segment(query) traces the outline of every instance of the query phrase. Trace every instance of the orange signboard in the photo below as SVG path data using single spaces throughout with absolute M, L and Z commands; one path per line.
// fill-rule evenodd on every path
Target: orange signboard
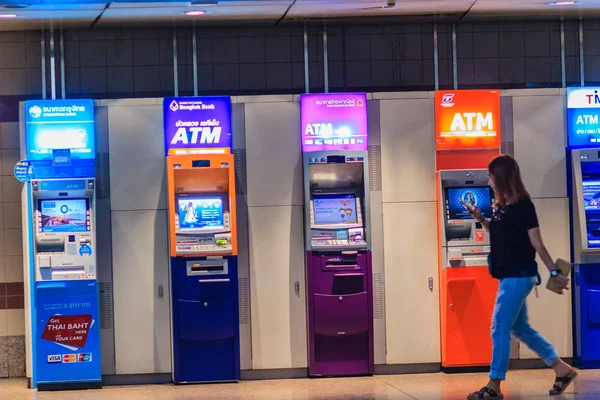
M 477 149 L 497 149 L 501 147 L 500 115 L 500 92 L 496 90 L 463 90 L 459 91 L 436 91 L 435 96 L 436 124 L 436 150 Z

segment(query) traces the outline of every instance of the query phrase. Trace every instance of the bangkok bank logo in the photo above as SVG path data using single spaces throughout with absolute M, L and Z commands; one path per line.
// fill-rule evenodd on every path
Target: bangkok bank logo
M 179 105 L 177 101 L 173 100 L 170 105 L 169 108 L 173 111 L 177 111 L 179 109 Z
M 38 106 L 37 105 L 30 107 L 29 112 L 29 113 L 31 117 L 36 119 L 40 117 L 42 114 L 42 109 Z
M 443 94 L 441 106 L 444 107 L 453 107 L 454 105 L 453 101 L 455 94 L 451 93 Z

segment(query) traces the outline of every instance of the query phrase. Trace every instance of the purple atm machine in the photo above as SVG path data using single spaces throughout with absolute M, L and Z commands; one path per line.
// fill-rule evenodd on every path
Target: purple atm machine
M 365 94 L 329 94 L 325 95 L 301 95 L 301 120 L 304 178 L 307 296 L 308 310 L 308 359 L 309 375 L 313 377 L 330 376 L 369 375 L 374 371 L 372 271 L 371 267 L 367 133 L 367 107 Z

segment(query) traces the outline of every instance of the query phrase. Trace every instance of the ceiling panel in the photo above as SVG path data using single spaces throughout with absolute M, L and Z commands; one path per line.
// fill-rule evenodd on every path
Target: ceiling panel
M 471 9 L 470 14 L 481 14 L 479 13 L 506 15 L 517 14 L 533 14 L 570 15 L 577 14 L 577 15 L 591 11 L 600 11 L 600 0 L 583 0 L 579 4 L 560 6 L 548 4 L 552 0 L 505 0 L 501 1 L 495 0 L 477 0 Z
M 424 14 L 434 14 L 462 13 L 466 12 L 472 4 L 474 0 L 397 0 L 396 6 L 385 8 L 386 0 L 299 0 L 289 12 L 287 17 L 294 18 L 310 17 L 311 18 L 365 16 L 394 16 Z
M 245 2 L 229 3 L 222 5 L 206 7 L 198 6 L 190 7 L 185 4 L 164 4 L 158 7 L 154 4 L 145 6 L 136 6 L 132 4 L 113 4 L 105 11 L 100 22 L 108 24 L 116 22 L 125 22 L 131 20 L 148 23 L 170 21 L 188 21 L 243 20 L 278 20 L 283 16 L 293 0 L 277 1 L 259 1 L 252 4 Z M 194 17 L 186 16 L 185 11 L 200 10 L 206 11 L 205 15 Z

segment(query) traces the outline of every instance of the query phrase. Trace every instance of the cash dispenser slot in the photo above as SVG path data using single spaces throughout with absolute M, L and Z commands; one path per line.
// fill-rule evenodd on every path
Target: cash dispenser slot
M 228 274 L 228 263 L 226 259 L 209 259 L 205 260 L 194 260 L 186 262 L 187 274 L 189 276 L 218 275 L 224 275 Z
M 322 263 L 322 271 L 352 271 L 361 269 L 358 264 L 357 259 L 337 260 L 333 259 L 329 259 L 324 263 Z
M 333 282 L 332 295 L 343 295 L 354 294 L 359 293 L 364 291 L 364 283 L 365 273 L 336 273 L 333 278 Z

